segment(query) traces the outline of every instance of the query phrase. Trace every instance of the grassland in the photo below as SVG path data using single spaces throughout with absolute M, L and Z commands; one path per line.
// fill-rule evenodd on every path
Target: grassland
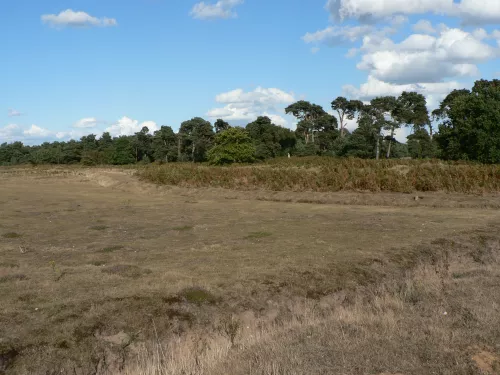
M 488 193 L 473 195 L 434 193 L 401 194 L 392 192 L 267 191 L 255 184 L 243 191 L 179 182 L 173 186 L 155 185 L 136 179 L 134 170 L 41 167 L 0 169 L 0 371 L 9 374 L 257 374 L 261 375 L 296 374 L 498 374 L 500 327 L 498 276 L 500 256 L 500 198 L 487 178 Z M 309 174 L 322 169 L 306 159 L 305 164 L 285 169 L 282 163 L 236 168 L 194 167 L 190 165 L 150 166 L 136 172 L 142 175 L 156 170 L 199 171 L 274 171 L 294 169 Z M 473 169 L 495 177 L 495 168 L 463 164 L 455 167 Z M 406 161 L 401 166 L 387 165 L 397 170 L 414 166 Z

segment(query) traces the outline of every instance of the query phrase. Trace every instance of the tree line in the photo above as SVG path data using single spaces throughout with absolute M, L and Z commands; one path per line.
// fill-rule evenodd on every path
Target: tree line
M 151 135 L 147 127 L 131 136 L 112 137 L 108 131 L 98 137 L 92 134 L 66 142 L 48 142 L 34 146 L 26 146 L 22 142 L 4 143 L 0 145 L 0 165 L 11 165 L 27 163 L 38 164 L 80 164 L 89 165 L 110 164 L 119 165 L 156 162 L 209 162 L 213 164 L 248 163 L 287 155 L 300 156 L 322 155 L 327 156 L 373 158 L 441 158 L 447 160 L 468 160 L 490 163 L 500 163 L 500 80 L 478 80 L 471 89 L 454 90 L 440 104 L 436 110 L 429 112 L 425 97 L 417 92 L 404 92 L 399 96 L 385 96 L 375 98 L 368 103 L 339 97 L 332 101 L 331 108 L 337 116 L 331 115 L 319 105 L 301 100 L 287 107 L 284 111 L 297 119 L 297 129 L 293 131 L 274 124 L 269 117 L 263 116 L 243 127 L 234 127 L 220 119 L 213 124 L 200 117 L 196 117 L 181 124 L 177 133 L 169 126 L 163 126 Z M 404 127 L 412 129 L 405 145 L 394 138 L 396 130 Z M 345 126 L 349 120 L 356 120 L 358 126 L 351 134 Z

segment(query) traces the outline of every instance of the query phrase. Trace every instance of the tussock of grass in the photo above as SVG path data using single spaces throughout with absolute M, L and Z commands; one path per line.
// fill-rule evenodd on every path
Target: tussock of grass
M 10 232 L 3 234 L 2 237 L 10 239 L 18 238 L 22 236 L 22 235 L 15 232 Z
M 393 192 L 436 191 L 478 194 L 500 191 L 500 165 L 486 165 L 462 162 L 445 162 L 438 160 L 386 160 L 342 159 L 322 157 L 276 159 L 264 164 L 253 166 L 239 166 L 221 167 L 189 164 L 185 163 L 146 166 L 137 172 L 142 179 L 160 184 L 190 187 L 215 187 L 246 190 L 261 189 L 280 191 L 310 191 L 325 192 L 348 191 Z
M 268 232 L 258 231 L 260 232 L 253 232 L 246 236 L 245 238 L 248 239 L 260 239 L 272 236 L 272 233 Z
M 120 245 L 118 245 L 114 246 L 106 247 L 100 250 L 98 250 L 98 252 L 103 253 L 111 253 L 115 251 L 123 249 L 124 247 Z
M 189 225 L 184 225 L 186 226 L 181 226 L 173 227 L 172 230 L 177 231 L 188 231 L 194 229 L 194 227 Z
M 91 226 L 90 228 L 91 230 L 95 230 L 102 231 L 108 229 L 108 227 L 104 225 L 94 225 L 96 226 Z
M 178 296 L 182 299 L 189 303 L 200 304 L 206 303 L 211 304 L 215 304 L 218 299 L 210 292 L 202 288 L 198 287 L 193 287 L 187 288 L 179 292 Z
M 26 280 L 28 279 L 26 275 L 22 274 L 12 274 L 10 275 L 1 276 L 0 279 L 0 283 L 4 283 L 14 281 L 19 281 Z
M 19 263 L 15 262 L 0 262 L 0 267 L 7 268 L 18 268 L 20 267 Z
M 123 277 L 134 278 L 138 278 L 145 274 L 151 273 L 151 270 L 147 269 L 143 269 L 137 266 L 133 265 L 113 265 L 103 269 L 102 272 L 110 274 L 118 275 Z

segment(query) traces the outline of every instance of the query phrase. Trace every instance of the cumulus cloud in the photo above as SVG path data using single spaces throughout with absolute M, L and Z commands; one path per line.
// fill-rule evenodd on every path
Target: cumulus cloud
M 22 113 L 14 109 L 9 109 L 8 112 L 8 117 L 15 117 L 23 115 Z
M 391 17 L 401 15 L 434 14 L 457 17 L 461 19 L 464 24 L 493 24 L 500 23 L 500 2 L 497 0 L 461 0 L 459 3 L 454 0 L 415 0 L 411 1 L 403 0 L 328 0 L 326 7 L 330 12 L 333 18 L 338 21 L 350 19 L 354 19 L 364 23 L 371 23 L 386 20 Z
M 374 31 L 374 27 L 369 25 L 351 26 L 340 26 L 334 25 L 312 33 L 307 33 L 301 38 L 307 43 L 323 43 L 330 46 L 334 46 L 349 42 L 354 42 L 361 39 L 364 36 Z
M 236 6 L 242 4 L 245 0 L 220 0 L 215 3 L 206 3 L 203 1 L 195 4 L 190 13 L 191 16 L 196 19 L 205 19 L 203 20 L 212 19 L 225 19 L 237 17 L 237 13 L 233 10 Z
M 138 120 L 134 120 L 124 116 L 114 124 L 104 130 L 109 133 L 113 136 L 123 136 L 123 135 L 127 136 L 132 135 L 137 132 L 141 131 L 143 127 L 148 127 L 150 134 L 159 129 L 156 123 L 152 121 L 146 121 L 141 123 L 140 124 Z
M 29 129 L 23 131 L 23 135 L 34 138 L 43 138 L 47 137 L 52 134 L 51 133 L 48 129 L 42 128 L 38 126 L 33 124 Z
M 92 128 L 97 126 L 99 122 L 96 118 L 90 117 L 92 118 L 84 118 L 76 122 L 73 126 L 75 128 Z
M 11 142 L 19 139 L 20 136 L 22 136 L 22 131 L 20 127 L 18 125 L 14 124 L 9 124 L 3 127 L 0 127 L 0 139 L 2 140 L 2 144 L 5 140 L 7 142 Z
M 499 54 L 498 49 L 481 41 L 485 36 L 480 30 L 471 33 L 454 28 L 440 30 L 440 36 L 434 36 L 422 34 L 415 34 L 411 35 L 398 44 L 389 39 L 379 40 L 368 37 L 364 39 L 361 50 L 365 52 L 357 66 L 361 70 L 367 70 L 372 77 L 391 83 L 404 84 L 418 82 L 432 83 L 441 81 L 445 78 L 477 76 L 479 72 L 476 64 L 497 58 Z
M 422 19 L 415 24 L 413 26 L 413 31 L 417 33 L 424 34 L 434 34 L 437 32 L 430 21 Z
M 382 81 L 373 76 L 369 76 L 367 82 L 363 84 L 358 88 L 352 85 L 347 85 L 343 86 L 344 95 L 364 101 L 368 101 L 379 96 L 398 96 L 404 91 L 415 91 L 427 97 L 428 103 L 430 108 L 434 108 L 448 93 L 455 89 L 458 89 L 463 87 L 459 82 L 454 81 L 430 83 L 395 84 Z
M 276 125 L 287 126 L 287 120 L 276 112 L 284 112 L 283 107 L 296 101 L 293 93 L 288 93 L 282 90 L 275 88 L 266 88 L 258 87 L 254 90 L 249 92 L 239 89 L 220 94 L 216 96 L 216 101 L 225 105 L 211 110 L 206 114 L 212 119 L 216 119 L 220 118 L 226 121 L 230 121 L 238 123 L 253 121 L 259 116 L 268 116 Z
M 42 22 L 56 28 L 71 27 L 104 27 L 117 26 L 117 22 L 116 19 L 104 17 L 103 18 L 99 18 L 92 16 L 85 12 L 81 11 L 73 11 L 72 9 L 68 9 L 57 14 L 46 14 L 41 16 Z

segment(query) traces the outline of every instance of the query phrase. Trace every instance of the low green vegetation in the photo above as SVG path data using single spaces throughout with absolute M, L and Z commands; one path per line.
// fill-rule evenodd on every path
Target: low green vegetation
M 237 163 L 248 163 L 284 156 L 328 156 L 382 159 L 409 157 L 414 159 L 435 158 L 446 160 L 466 160 L 487 163 L 500 163 L 500 80 L 478 80 L 471 90 L 454 90 L 445 98 L 437 109 L 429 111 L 425 97 L 415 92 L 404 92 L 398 97 L 392 96 L 376 97 L 368 103 L 339 97 L 332 101 L 331 108 L 337 116 L 331 115 L 321 106 L 302 100 L 292 104 L 285 109 L 286 113 L 295 117 L 298 123 L 295 131 L 274 124 L 269 117 L 262 116 L 242 128 L 234 128 L 220 118 L 213 124 L 199 117 L 181 123 L 177 134 L 170 126 L 163 126 L 152 135 L 147 127 L 131 136 L 112 137 L 108 131 L 99 136 L 92 134 L 67 142 L 47 142 L 37 146 L 27 146 L 20 142 L 0 144 L 0 165 L 41 164 L 125 165 L 139 163 L 208 162 L 218 165 Z M 407 127 L 411 133 L 407 138 L 407 144 L 399 143 L 395 138 L 396 130 Z M 348 120 L 356 120 L 358 126 L 351 133 L 346 126 Z
M 105 253 L 111 253 L 115 251 L 123 249 L 123 246 L 119 245 L 115 245 L 117 246 L 112 246 L 106 247 L 98 251 L 98 252 Z
M 259 239 L 268 237 L 272 236 L 272 233 L 268 232 L 258 231 L 260 232 L 255 232 L 251 233 L 244 238 L 248 239 Z
M 15 232 L 8 232 L 6 233 L 5 233 L 1 236 L 4 238 L 12 239 L 21 237 L 21 234 L 19 234 Z
M 102 231 L 108 229 L 108 227 L 104 225 L 94 225 L 96 226 L 91 226 L 90 228 L 91 230 L 95 230 Z

